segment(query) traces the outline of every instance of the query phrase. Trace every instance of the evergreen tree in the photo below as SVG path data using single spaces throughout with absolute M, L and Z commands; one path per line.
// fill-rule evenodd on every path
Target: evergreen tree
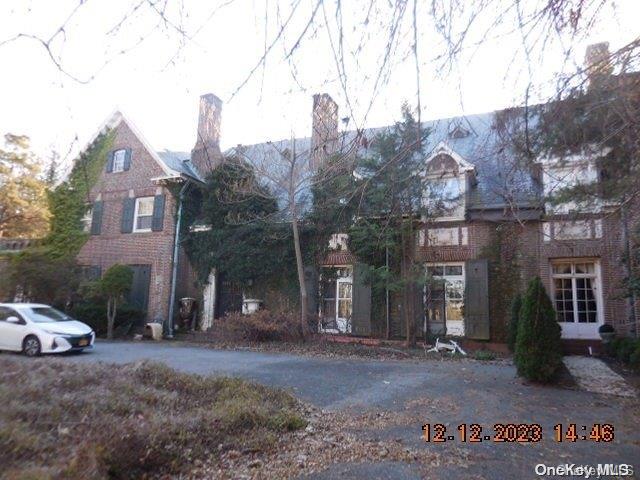
M 521 310 L 522 306 L 522 296 L 519 294 L 517 294 L 512 303 L 511 308 L 511 313 L 509 327 L 508 329 L 507 342 L 508 347 L 511 352 L 515 352 L 515 347 L 517 336 Z
M 529 380 L 544 383 L 553 381 L 560 368 L 562 360 L 561 332 L 552 303 L 539 277 L 535 277 L 529 284 L 526 294 L 523 298 L 515 349 L 515 362 L 519 375 Z
M 379 134 L 372 143 L 372 152 L 370 156 L 358 159 L 356 166 L 359 194 L 358 220 L 349 230 L 350 249 L 359 259 L 370 266 L 369 279 L 375 297 L 387 288 L 401 296 L 403 320 L 405 324 L 407 345 L 414 345 L 416 333 L 418 282 L 422 277 L 420 267 L 415 261 L 415 227 L 423 213 L 422 204 L 425 184 L 419 172 L 423 167 L 423 144 L 428 132 L 423 131 L 406 104 L 402 111 L 403 120 L 390 131 Z
M 128 265 L 113 264 L 105 273 L 100 280 L 97 281 L 95 287 L 96 293 L 107 299 L 107 338 L 112 340 L 114 329 L 115 320 L 117 313 L 117 308 L 120 302 L 123 301 L 124 295 L 130 291 L 133 280 L 133 271 Z

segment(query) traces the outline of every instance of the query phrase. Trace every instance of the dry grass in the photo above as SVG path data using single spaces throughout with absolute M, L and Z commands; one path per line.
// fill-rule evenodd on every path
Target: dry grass
M 236 379 L 203 377 L 179 373 L 161 365 L 149 363 L 138 363 L 121 366 L 97 364 L 77 364 L 49 358 L 33 360 L 3 354 L 0 358 L 0 450 L 1 479 L 153 478 L 166 474 L 187 473 L 195 461 L 204 460 L 215 464 L 225 451 L 234 450 L 270 453 L 280 433 L 305 427 L 306 423 L 301 417 L 298 402 L 289 394 Z

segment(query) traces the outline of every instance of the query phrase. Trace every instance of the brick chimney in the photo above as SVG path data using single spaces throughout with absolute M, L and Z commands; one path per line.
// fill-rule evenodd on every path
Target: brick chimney
M 313 94 L 312 127 L 311 144 L 310 167 L 315 170 L 320 167 L 326 158 L 337 151 L 339 142 L 338 121 L 338 106 L 329 94 Z
M 590 45 L 586 49 L 584 64 L 590 87 L 602 82 L 605 79 L 610 76 L 613 70 L 611 63 L 608 41 Z
M 191 154 L 191 159 L 192 163 L 200 174 L 205 177 L 221 162 L 222 158 L 219 141 L 220 141 L 220 131 L 222 102 L 218 97 L 210 93 L 201 96 L 200 99 L 198 125 L 196 142 Z

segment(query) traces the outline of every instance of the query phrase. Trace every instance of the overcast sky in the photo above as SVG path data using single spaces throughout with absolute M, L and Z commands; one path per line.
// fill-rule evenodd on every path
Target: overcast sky
M 385 11 L 360 30 L 365 2 L 353 0 L 343 14 L 346 24 L 345 51 L 355 51 L 364 34 L 366 47 L 347 56 L 347 85 L 340 83 L 331 44 L 337 37 L 334 12 L 328 7 L 328 29 L 322 15 L 289 61 L 282 58 L 303 29 L 315 0 L 301 0 L 289 27 L 255 76 L 231 98 L 263 53 L 266 38 L 269 44 L 289 14 L 294 0 L 176 1 L 174 9 L 167 12 L 175 21 L 155 28 L 159 18 L 146 6 L 136 9 L 120 27 L 108 32 L 137 3 L 131 0 L 87 0 L 52 45 L 54 55 L 59 56 L 66 71 L 81 80 L 96 76 L 84 85 L 58 70 L 38 41 L 25 38 L 1 45 L 0 132 L 30 135 L 34 149 L 42 156 L 55 149 L 64 157 L 89 138 L 109 113 L 118 108 L 128 115 L 156 149 L 190 150 L 195 142 L 198 95 L 213 92 L 223 100 L 222 147 L 310 134 L 311 94 L 326 91 L 338 101 L 341 116 L 353 116 L 350 125 L 380 126 L 398 119 L 403 100 L 416 105 L 416 65 L 400 51 L 395 55 L 391 76 L 376 89 L 374 85 L 384 45 Z M 418 13 L 422 34 L 419 44 L 423 119 L 487 111 L 523 102 L 528 79 L 545 88 L 556 72 L 571 65 L 563 64 L 561 52 L 549 46 L 529 64 L 518 50 L 519 36 L 508 27 L 480 47 L 468 48 L 456 70 L 442 73 L 434 59 L 442 50 L 442 40 L 434 34 L 427 10 Z M 0 42 L 22 32 L 48 38 L 77 5 L 78 0 L 4 0 L 0 5 Z M 615 49 L 640 35 L 640 0 L 620 0 L 609 15 L 575 46 L 575 62 L 581 62 L 586 44 L 608 40 Z M 186 29 L 191 39 L 182 44 L 176 26 Z

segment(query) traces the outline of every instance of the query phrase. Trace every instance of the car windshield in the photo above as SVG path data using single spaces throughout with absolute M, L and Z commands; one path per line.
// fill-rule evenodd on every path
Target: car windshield
M 29 316 L 31 320 L 37 323 L 46 323 L 53 322 L 70 321 L 74 319 L 57 310 L 53 308 L 49 307 L 33 307 L 29 309 L 31 311 Z

